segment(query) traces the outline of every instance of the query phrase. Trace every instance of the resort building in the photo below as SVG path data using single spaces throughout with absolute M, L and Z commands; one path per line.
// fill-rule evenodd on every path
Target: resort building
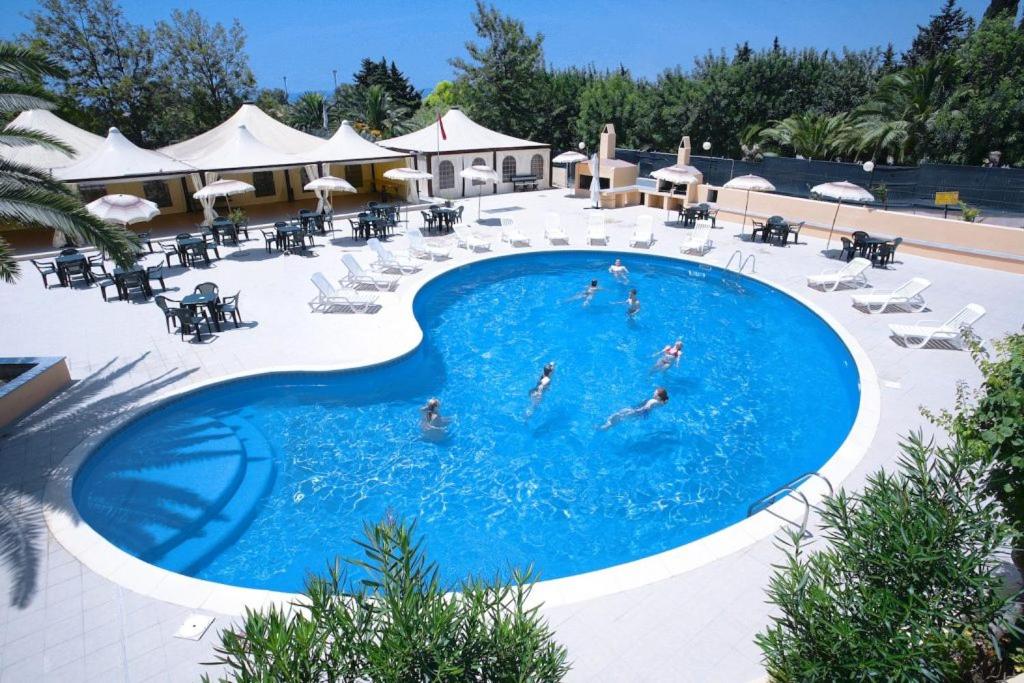
M 448 199 L 511 192 L 519 188 L 542 189 L 551 186 L 550 145 L 517 138 L 491 130 L 473 121 L 459 109 L 453 108 L 431 125 L 409 134 L 381 141 L 381 145 L 391 149 L 414 154 L 414 167 L 433 174 L 433 180 L 428 181 L 428 195 Z M 495 183 L 463 179 L 459 173 L 473 166 L 488 166 L 498 172 L 501 182 Z

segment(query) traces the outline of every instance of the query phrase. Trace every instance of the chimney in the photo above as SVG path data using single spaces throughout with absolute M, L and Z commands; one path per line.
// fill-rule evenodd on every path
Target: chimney
M 604 127 L 600 136 L 599 153 L 599 158 L 606 159 L 615 159 L 616 137 L 614 124 L 608 123 Z
M 689 136 L 683 136 L 680 143 L 677 154 L 677 164 L 686 165 L 690 164 L 691 145 Z

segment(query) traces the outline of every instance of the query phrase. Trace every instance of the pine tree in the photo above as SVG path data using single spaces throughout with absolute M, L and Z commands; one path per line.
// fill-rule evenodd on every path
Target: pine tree
M 904 66 L 917 66 L 931 61 L 959 47 L 974 25 L 973 19 L 961 8 L 956 5 L 956 0 L 946 0 L 939 14 L 931 16 L 931 21 L 925 26 L 918 25 L 918 34 L 914 39 L 910 48 L 903 56 Z
M 1019 0 L 991 0 L 983 16 L 984 19 L 989 19 L 997 17 L 1005 13 L 1010 15 L 1011 20 L 1015 18 L 1019 7 Z

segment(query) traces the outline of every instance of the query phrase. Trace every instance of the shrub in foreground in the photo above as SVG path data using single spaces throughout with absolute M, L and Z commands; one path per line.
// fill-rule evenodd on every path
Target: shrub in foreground
M 304 598 L 287 610 L 272 607 L 264 611 L 247 611 L 243 624 L 221 632 L 215 664 L 228 670 L 221 682 L 287 682 L 496 681 L 544 683 L 561 680 L 569 669 L 566 650 L 553 640 L 552 633 L 536 608 L 526 606 L 533 581 L 532 572 L 516 572 L 510 581 L 469 579 L 463 582 L 458 593 L 447 593 L 441 585 L 436 564 L 425 559 L 421 540 L 414 540 L 414 525 L 388 521 L 366 526 L 362 560 L 345 560 L 366 578 L 349 582 L 344 566 L 336 562 L 325 577 L 309 577 Z
M 781 612 L 757 638 L 769 676 L 776 681 L 950 681 L 987 680 L 1008 668 L 1002 645 L 1007 633 L 1014 632 L 1009 617 L 1011 598 L 1002 591 L 995 554 L 1010 539 L 1011 530 L 973 471 L 977 462 L 961 444 L 936 449 L 918 434 L 905 439 L 896 473 L 880 471 L 871 476 L 861 494 L 837 493 L 822 504 L 820 528 L 829 546 L 808 554 L 803 538 L 793 532 L 785 543 L 788 555 L 769 583 L 768 598 Z

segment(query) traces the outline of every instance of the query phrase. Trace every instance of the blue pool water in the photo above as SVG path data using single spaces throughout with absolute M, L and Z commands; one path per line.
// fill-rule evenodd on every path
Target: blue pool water
M 770 287 L 716 269 L 638 254 L 562 252 L 495 259 L 459 269 L 430 282 L 418 295 L 414 310 L 426 336 L 415 353 L 385 366 L 354 372 L 264 375 L 214 386 L 178 398 L 117 431 L 87 460 L 74 481 L 74 499 L 84 520 L 121 548 L 154 564 L 195 577 L 248 587 L 298 591 L 308 570 L 322 570 L 330 557 L 355 555 L 363 523 L 391 514 L 417 518 L 431 556 L 440 562 L 446 580 L 534 563 L 545 578 L 561 577 L 633 560 L 684 544 L 743 519 L 749 503 L 797 475 L 820 467 L 840 445 L 853 424 L 859 399 L 858 374 L 849 353 L 832 330 L 802 305 Z M 658 384 L 669 390 L 670 402 L 650 415 L 604 431 L 596 429 L 611 412 L 646 399 Z M 445 441 L 423 439 L 416 409 L 434 395 L 453 422 Z M 605 269 L 617 254 L 624 259 L 643 306 L 637 319 L 628 321 L 623 304 L 628 288 L 613 281 Z M 655 352 L 678 337 L 686 341 L 683 363 L 662 375 L 649 373 Z M 545 362 L 557 361 L 552 387 L 529 419 L 529 393 Z M 570 299 L 594 277 L 602 287 L 589 307 Z M 359 338 L 292 340 L 297 344 L 362 344 Z

